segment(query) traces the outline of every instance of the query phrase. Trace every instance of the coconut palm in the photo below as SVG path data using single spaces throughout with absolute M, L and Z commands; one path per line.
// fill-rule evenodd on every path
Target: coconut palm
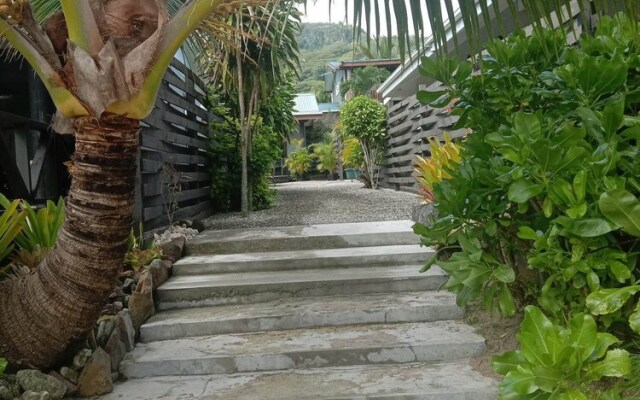
M 93 324 L 105 299 L 113 288 L 122 263 L 132 219 L 139 124 L 151 111 L 163 76 L 176 51 L 203 20 L 211 15 L 226 17 L 242 6 L 268 4 L 279 0 L 186 0 L 170 18 L 166 1 L 156 0 L 0 0 L 0 33 L 24 58 L 42 79 L 58 110 L 56 130 L 74 133 L 76 140 L 76 150 L 69 167 L 72 183 L 66 205 L 66 217 L 55 247 L 32 274 L 0 284 L 0 354 L 14 362 L 41 367 L 51 366 L 73 340 L 82 336 Z M 427 24 L 432 26 L 436 47 L 443 49 L 446 42 L 445 16 L 455 19 L 453 0 L 446 0 L 444 11 L 439 0 L 425 0 L 428 12 L 423 22 L 420 0 L 405 2 L 401 0 L 352 0 L 355 6 L 354 20 L 358 26 L 379 27 L 384 14 L 387 26 L 397 25 L 401 57 L 412 34 L 418 46 L 422 44 Z M 523 23 L 515 0 L 459 0 L 461 20 L 464 24 L 471 55 L 479 46 L 482 19 L 487 27 L 491 27 L 490 9 L 497 11 L 496 33 L 505 28 L 501 18 L 504 9 L 510 10 L 516 22 Z M 590 12 L 591 1 L 551 0 L 524 0 L 530 19 L 549 15 L 575 2 L 585 12 Z M 609 13 L 613 7 L 613 1 L 594 0 L 593 4 L 598 13 Z M 638 15 L 637 0 L 623 0 L 627 12 Z M 63 11 L 42 20 L 60 5 Z M 396 7 L 393 15 L 389 11 L 392 4 Z M 559 19 L 569 19 L 560 11 Z

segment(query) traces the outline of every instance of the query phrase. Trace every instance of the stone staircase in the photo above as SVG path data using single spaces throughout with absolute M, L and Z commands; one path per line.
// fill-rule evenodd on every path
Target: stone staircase
M 420 247 L 408 221 L 384 222 L 205 232 L 187 245 L 188 256 L 175 264 L 172 278 L 158 289 L 160 312 L 141 327 L 141 341 L 121 364 L 121 372 L 129 380 L 114 387 L 114 392 L 102 399 L 147 400 L 209 399 L 250 400 L 328 400 L 365 399 L 494 400 L 497 396 L 496 384 L 470 369 L 468 359 L 485 351 L 484 340 L 459 320 L 463 314 L 450 293 L 436 290 L 447 280 L 444 271 L 434 268 L 424 275 L 417 272 L 432 254 L 430 249 Z

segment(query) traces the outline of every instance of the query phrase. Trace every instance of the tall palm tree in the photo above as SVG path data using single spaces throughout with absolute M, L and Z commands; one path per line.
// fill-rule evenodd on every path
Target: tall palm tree
M 42 79 L 58 110 L 57 128 L 71 130 L 76 136 L 76 150 L 69 168 L 72 184 L 67 203 L 66 221 L 60 231 L 57 244 L 33 274 L 0 284 L 0 353 L 11 361 L 32 366 L 46 367 L 54 363 L 70 342 L 84 334 L 93 324 L 105 299 L 113 288 L 124 256 L 127 237 L 132 221 L 133 195 L 138 147 L 139 121 L 151 112 L 163 76 L 176 51 L 199 24 L 211 14 L 226 17 L 242 6 L 269 4 L 279 0 L 186 0 L 171 18 L 164 0 L 0 0 L 0 34 L 20 53 Z M 424 23 L 420 0 L 350 0 L 355 4 L 354 20 L 358 26 L 365 24 L 371 30 L 381 25 L 381 16 L 385 15 L 387 28 L 397 24 L 400 52 L 413 34 L 418 46 L 422 45 L 427 23 L 432 27 L 436 45 L 446 43 L 445 15 L 455 20 L 454 0 L 445 0 L 444 12 L 439 0 L 424 0 L 428 13 Z M 489 7 L 500 14 L 505 3 L 517 21 L 521 13 L 515 0 L 459 0 L 461 14 L 471 48 L 478 48 L 481 17 L 490 24 Z M 571 0 L 522 0 L 531 17 L 549 15 L 572 3 Z M 592 0 L 597 12 L 608 13 L 612 7 L 612 1 Z M 638 15 L 637 0 L 622 0 L 628 12 Z M 63 12 L 56 14 L 43 23 L 39 18 L 60 4 Z M 590 13 L 590 0 L 577 0 L 582 10 Z M 409 20 L 415 26 L 410 33 Z

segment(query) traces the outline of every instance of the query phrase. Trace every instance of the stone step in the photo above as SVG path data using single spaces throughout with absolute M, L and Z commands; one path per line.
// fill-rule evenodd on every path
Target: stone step
M 138 344 L 122 363 L 120 369 L 124 376 L 130 379 L 154 376 L 223 374 L 309 368 L 375 364 L 392 364 L 422 362 L 454 361 L 479 355 L 485 350 L 484 339 L 473 332 L 472 328 L 458 321 L 437 321 L 429 323 L 414 323 L 346 326 L 226 335 L 209 336 Z
M 178 377 L 171 376 L 129 380 L 114 387 L 114 392 L 100 399 L 104 400 L 174 400 L 178 399 L 209 400 L 401 400 L 495 400 L 498 395 L 495 382 L 478 374 L 465 363 L 442 363 L 427 365 L 426 364 L 374 365 L 292 370 L 270 372 Z
M 269 228 L 241 229 L 210 231 L 206 231 L 188 242 L 186 248 L 187 255 L 210 254 L 232 254 L 237 253 L 321 249 L 374 246 L 402 244 L 416 244 L 420 241 L 411 228 L 414 222 L 407 220 L 401 221 L 390 221 L 359 223 L 330 224 Z
M 435 254 L 432 249 L 416 245 L 399 245 L 313 250 L 304 250 L 230 254 L 206 255 L 188 256 L 174 264 L 173 274 L 177 276 L 182 275 L 196 275 L 217 273 L 270 271 L 283 270 L 294 270 L 393 264 L 414 264 L 425 263 Z
M 409 322 L 427 322 L 441 320 L 455 320 L 463 317 L 463 310 L 456 305 L 455 295 L 447 292 L 428 291 L 424 292 L 391 293 L 301 298 L 287 298 L 270 302 L 247 305 L 233 305 L 173 310 L 160 313 L 153 317 L 141 327 L 141 341 L 148 342 L 198 336 L 320 327 L 331 326 Z
M 347 268 L 312 270 L 255 272 L 184 276 L 175 276 L 158 288 L 159 309 L 167 309 L 230 304 L 241 304 L 265 302 L 290 297 L 300 297 L 399 292 L 436 290 L 446 282 L 446 273 L 439 268 L 435 267 L 422 274 L 418 272 L 423 265 L 399 265 L 364 268 Z

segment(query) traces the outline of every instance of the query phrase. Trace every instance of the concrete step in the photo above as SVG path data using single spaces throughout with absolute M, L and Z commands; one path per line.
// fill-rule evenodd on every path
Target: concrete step
M 455 320 L 463 317 L 463 311 L 456 304 L 455 295 L 448 292 L 427 291 L 417 292 L 370 294 L 300 298 L 287 298 L 264 303 L 248 305 L 233 305 L 174 310 L 159 313 L 141 327 L 141 341 L 147 342 L 176 339 L 188 337 L 236 333 L 240 333 L 346 325 L 410 322 L 427 322 L 441 320 Z
M 120 369 L 124 376 L 130 379 L 154 376 L 224 374 L 243 372 L 271 371 L 275 370 L 376 364 L 391 364 L 423 362 L 454 361 L 478 355 L 485 351 L 484 339 L 473 332 L 471 327 L 456 321 L 437 321 L 429 323 L 417 323 L 343 326 L 230 335 L 209 336 L 138 344 L 122 363 Z
M 186 249 L 187 255 L 208 254 L 232 254 L 236 253 L 299 250 L 376 246 L 400 244 L 416 244 L 420 241 L 411 228 L 414 222 L 407 220 L 401 221 L 390 221 L 359 223 L 327 224 L 304 226 L 206 231 L 188 242 Z
M 235 272 L 251 272 L 285 270 L 294 270 L 393 264 L 414 264 L 425 263 L 435 254 L 432 249 L 416 245 L 399 245 L 313 250 L 304 250 L 249 253 L 187 256 L 174 264 L 173 274 L 177 276 L 182 275 L 194 275 Z
M 175 377 L 171 376 L 129 380 L 114 387 L 113 393 L 103 397 L 102 400 L 174 400 L 178 399 L 209 400 L 401 400 L 496 400 L 497 394 L 496 383 L 472 370 L 466 363 L 439 363 L 430 365 L 417 364 L 356 366 L 239 374 L 228 375 Z
M 440 269 L 435 267 L 422 274 L 418 272 L 423 265 L 404 265 L 363 268 L 347 268 L 312 270 L 255 272 L 184 276 L 173 277 L 156 290 L 160 301 L 158 307 L 162 310 L 200 306 L 257 303 L 292 297 L 300 297 L 399 292 L 436 290 L 446 282 L 446 274 Z

